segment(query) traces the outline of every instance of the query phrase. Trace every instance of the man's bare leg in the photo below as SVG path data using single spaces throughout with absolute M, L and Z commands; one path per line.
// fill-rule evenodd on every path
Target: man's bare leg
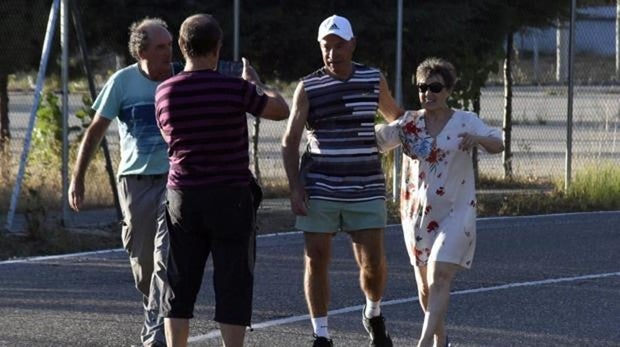
M 219 323 L 221 333 L 224 347 L 241 347 L 243 346 L 246 329 L 246 327 L 244 326 L 227 324 L 223 323 Z
M 164 321 L 166 339 L 168 347 L 186 347 L 188 339 L 189 333 L 189 319 L 175 318 L 165 318 Z
M 353 251 L 360 270 L 360 286 L 367 298 L 374 301 L 378 301 L 382 298 L 386 283 L 387 277 L 387 266 L 384 252 L 383 237 L 383 230 L 379 229 L 368 229 L 356 231 L 350 233 L 353 243 Z

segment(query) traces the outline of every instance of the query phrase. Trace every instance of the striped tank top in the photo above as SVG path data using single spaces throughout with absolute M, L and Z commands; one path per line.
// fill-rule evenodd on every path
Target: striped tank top
M 300 175 L 309 198 L 337 201 L 356 202 L 385 199 L 385 182 L 375 138 L 374 121 L 378 107 L 380 87 L 380 71 L 354 62 L 353 74 L 349 79 L 344 81 L 333 78 L 322 68 L 303 78 L 304 88 L 309 100 L 309 112 L 306 126 L 307 143 L 305 152 L 302 157 Z

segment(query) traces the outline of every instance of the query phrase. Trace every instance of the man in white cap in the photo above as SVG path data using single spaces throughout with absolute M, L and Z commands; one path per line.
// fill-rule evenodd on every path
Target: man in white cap
M 401 116 L 404 112 L 393 99 L 384 76 L 379 70 L 351 61 L 357 43 L 349 22 L 345 17 L 334 15 L 322 21 L 318 31 L 318 41 L 322 54 L 324 66 L 301 79 L 296 89 L 287 128 L 282 141 L 283 159 L 291 193 L 291 209 L 297 217 L 296 228 L 305 232 L 305 262 L 304 289 L 314 331 L 314 347 L 333 345 L 328 331 L 327 316 L 330 289 L 328 269 L 330 261 L 332 237 L 339 231 L 347 232 L 352 239 L 354 255 L 360 269 L 360 286 L 366 297 L 366 303 L 362 315 L 363 324 L 370 336 L 370 346 L 392 346 L 380 308 L 387 275 L 383 238 L 387 217 L 385 202 L 385 182 L 374 132 L 374 119 L 377 111 L 389 122 Z M 307 128 L 307 145 L 300 164 L 299 146 L 304 128 Z

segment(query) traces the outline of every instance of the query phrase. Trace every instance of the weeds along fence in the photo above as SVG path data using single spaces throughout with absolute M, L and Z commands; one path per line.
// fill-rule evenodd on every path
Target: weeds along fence
M 514 82 L 512 105 L 512 168 L 514 176 L 536 179 L 564 179 L 567 142 L 567 104 L 573 102 L 572 147 L 572 172 L 598 165 L 603 161 L 618 165 L 620 160 L 620 88 L 616 69 L 615 44 L 615 6 L 594 9 L 580 8 L 577 23 L 573 81 L 575 85 L 573 99 L 569 101 L 565 67 L 566 59 L 558 55 L 557 27 L 521 31 L 515 35 L 515 58 L 512 65 Z M 30 110 L 33 102 L 32 85 L 36 72 L 25 66 L 21 71 L 10 74 L 8 80 L 8 113 L 11 137 L 0 158 L 1 199 L 0 211 L 6 211 L 22 150 Z M 248 125 L 250 132 L 251 169 L 258 175 L 269 196 L 287 192 L 286 178 L 281 159 L 280 140 L 286 126 L 285 122 L 263 120 L 256 126 L 254 117 L 248 116 Z M 28 199 L 46 199 L 47 206 L 60 206 L 60 163 L 51 163 L 43 153 L 53 147 L 44 141 L 30 155 L 19 209 L 26 208 Z M 505 99 L 502 72 L 488 78 L 487 85 L 482 91 L 480 117 L 493 126 L 503 127 Z M 112 206 L 112 199 L 103 161 L 103 156 L 99 155 L 91 164 L 87 179 L 92 184 L 87 184 L 87 202 L 92 205 Z M 81 120 L 76 117 L 76 112 L 85 106 L 82 98 L 87 89 L 83 80 L 73 80 L 71 84 L 69 100 L 69 125 L 79 128 L 69 136 L 72 159 L 79 140 Z M 479 155 L 479 172 L 484 175 L 501 177 L 505 174 L 501 156 Z M 97 53 L 96 81 L 99 88 L 117 66 L 117 59 Z M 119 150 L 116 123 L 106 133 L 112 156 L 116 166 Z M 59 89 L 57 79 L 48 78 L 47 90 L 55 91 Z M 26 50 L 26 40 L 16 40 L 11 50 Z M 286 94 L 291 95 L 294 86 L 287 86 Z M 35 133 L 44 133 L 39 122 Z M 74 160 L 70 159 L 69 172 Z

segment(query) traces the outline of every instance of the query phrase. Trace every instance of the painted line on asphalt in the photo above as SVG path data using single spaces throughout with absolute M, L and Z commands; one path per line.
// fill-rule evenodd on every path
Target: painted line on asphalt
M 614 276 L 620 276 L 620 272 L 614 272 L 610 273 L 606 273 L 560 278 L 523 282 L 512 283 L 496 286 L 468 289 L 451 292 L 451 295 L 460 295 L 475 294 L 500 290 L 543 285 L 594 279 L 599 279 Z M 258 323 L 251 326 L 253 330 L 288 324 L 310 319 L 309 314 L 294 316 L 267 321 Z M 215 338 L 219 338 L 221 335 L 219 330 L 212 330 L 206 334 L 190 337 L 187 341 L 192 343 L 199 342 Z M 357 305 L 329 311 L 327 316 L 332 316 L 347 313 L 359 311 L 363 310 L 363 305 Z M 413 302 L 418 300 L 417 296 L 412 297 L 389 300 L 382 302 L 382 306 L 387 306 Z
M 12 259 L 0 261 L 0 265 L 11 264 L 30 263 L 51 260 L 70 258 L 74 257 L 89 256 L 111 253 L 120 252 L 125 250 L 121 248 L 115 249 L 110 249 L 95 251 L 85 252 L 66 254 L 55 255 L 49 256 L 41 256 L 24 258 L 16 259 Z
M 537 219 L 552 218 L 557 218 L 571 216 L 599 215 L 603 216 L 610 215 L 617 215 L 620 211 L 597 211 L 595 212 L 581 212 L 561 213 L 540 215 L 520 216 L 511 216 L 489 217 L 477 218 L 478 222 L 482 221 L 487 222 L 520 219 L 524 220 L 529 219 L 539 220 Z M 0 265 L 26 263 L 41 261 L 60 259 L 75 257 L 97 255 L 124 251 L 121 247 L 116 249 L 111 249 L 88 252 L 74 253 L 49 256 L 40 256 L 0 261 Z M 290 232 L 280 232 L 258 235 L 258 238 L 272 238 L 282 236 L 289 236 L 302 234 L 302 231 L 292 231 Z M 386 226 L 386 232 L 401 232 L 401 224 L 393 224 Z M 488 229 L 483 230 L 478 230 L 478 232 L 488 231 Z
M 38 256 L 6 260 L 0 261 L 0 265 L 31 263 L 52 260 L 63 259 L 77 257 L 84 257 L 93 256 L 111 253 L 123 252 L 126 251 L 122 248 L 118 248 L 114 249 L 109 249 L 94 251 L 74 253 L 54 255 L 48 256 Z M 269 234 L 258 235 L 257 238 L 270 238 L 282 236 L 295 235 L 301 234 L 303 232 L 297 231 L 291 232 L 281 232 Z

